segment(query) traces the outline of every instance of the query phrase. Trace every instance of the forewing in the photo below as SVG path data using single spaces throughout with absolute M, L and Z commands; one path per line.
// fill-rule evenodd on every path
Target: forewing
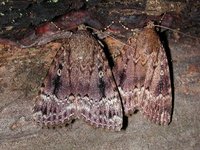
M 69 41 L 65 40 L 63 43 L 64 47 L 63 45 L 58 51 L 55 57 L 45 78 L 35 102 L 34 111 L 35 120 L 39 123 L 45 126 L 52 126 L 61 125 L 65 123 L 69 123 L 74 119 L 76 118 L 77 108 L 75 101 L 75 97 L 72 95 L 70 95 L 70 90 L 68 89 L 67 91 L 63 90 L 63 86 L 67 85 L 69 89 L 70 87 L 67 82 L 66 84 L 65 84 L 62 79 L 63 76 L 69 77 L 69 72 L 63 72 L 64 67 L 65 68 L 69 68 L 71 66 L 65 62 L 68 60 L 69 55 L 69 51 L 70 51 L 68 43 Z
M 79 31 L 79 33 L 73 34 L 69 41 L 59 50 L 56 58 L 52 64 L 45 80 L 39 96 L 35 106 L 34 110 L 39 121 L 40 122 L 45 125 L 50 124 L 57 125 L 59 122 L 64 123 L 66 119 L 66 121 L 70 121 L 77 118 L 84 118 L 84 120 L 97 127 L 100 127 L 117 130 L 120 130 L 122 126 L 122 108 L 121 103 L 117 89 L 113 79 L 112 74 L 103 50 L 99 45 L 97 41 L 91 35 L 85 31 Z
M 171 118 L 172 101 L 171 88 L 169 68 L 167 59 L 166 54 L 157 34 L 152 27 L 148 27 L 143 30 L 135 37 L 129 39 L 127 44 L 120 50 L 120 54 L 115 57 L 116 50 L 111 50 L 114 57 L 115 65 L 113 69 L 113 73 L 117 83 L 122 99 L 126 116 L 132 114 L 135 110 L 139 110 L 150 120 L 158 124 L 167 124 L 170 122 Z M 119 53 L 119 50 L 116 51 Z

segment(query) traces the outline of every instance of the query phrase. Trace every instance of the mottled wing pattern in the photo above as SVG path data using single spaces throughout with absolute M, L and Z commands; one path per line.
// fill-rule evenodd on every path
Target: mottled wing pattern
M 128 40 L 128 44 L 124 46 L 120 51 L 110 50 L 113 55 L 115 63 L 115 67 L 113 69 L 113 73 L 116 79 L 117 84 L 121 95 L 126 115 L 132 114 L 135 110 L 139 110 L 150 120 L 155 123 L 160 124 L 169 124 L 171 117 L 172 101 L 171 86 L 169 69 L 168 62 L 165 51 L 160 41 L 159 37 L 155 31 L 153 26 L 154 25 L 150 24 L 140 32 L 137 36 L 133 37 Z M 112 46 L 109 47 L 112 49 Z M 114 53 L 118 53 L 117 55 Z
M 42 125 L 50 127 L 52 126 L 61 125 L 65 123 L 69 123 L 76 118 L 77 118 L 77 108 L 73 95 L 68 94 L 69 92 L 66 95 L 64 90 L 63 89 L 63 80 L 60 78 L 64 75 L 69 76 L 68 72 L 63 73 L 64 66 L 68 65 L 66 61 L 67 55 L 67 51 L 69 48 L 68 43 L 70 42 L 66 40 L 64 44 L 58 51 L 52 63 L 44 81 L 39 92 L 39 94 L 36 98 L 35 106 L 34 107 L 34 116 L 36 121 Z
M 122 108 L 121 103 L 117 89 L 113 79 L 111 71 L 105 56 L 103 50 L 98 43 L 90 34 L 85 31 L 78 31 L 78 33 L 73 34 L 69 40 L 65 40 L 65 42 L 62 47 L 58 52 L 56 57 L 53 62 L 43 84 L 39 95 L 37 98 L 34 109 L 36 120 L 40 123 L 49 126 L 61 124 L 68 122 L 77 118 L 82 118 L 86 121 L 95 126 L 110 129 L 116 130 L 120 130 L 122 126 Z

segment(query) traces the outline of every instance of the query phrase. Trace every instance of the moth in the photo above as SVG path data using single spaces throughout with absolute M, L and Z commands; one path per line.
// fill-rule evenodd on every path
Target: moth
M 56 126 L 71 122 L 76 119 L 82 119 L 95 127 L 99 127 L 118 131 L 122 129 L 124 122 L 124 117 L 132 115 L 136 111 L 138 110 L 144 114 L 144 116 L 156 124 L 165 125 L 169 124 L 171 120 L 172 104 L 171 84 L 168 61 L 165 51 L 154 28 L 154 25 L 151 21 L 137 36 L 133 36 L 128 39 L 127 44 L 120 44 L 114 41 L 109 36 L 104 40 L 112 57 L 114 63 L 113 67 L 111 67 L 105 54 L 104 50 L 93 36 L 87 31 L 78 31 L 69 38 L 63 40 L 63 46 L 59 49 L 55 58 L 53 61 L 38 95 L 34 107 L 34 115 L 37 122 L 45 126 Z
M 97 127 L 101 127 L 119 131 L 122 127 L 123 118 L 122 111 L 122 107 L 119 94 L 117 90 L 117 86 L 115 85 L 109 65 L 102 48 L 92 35 L 86 31 L 79 31 L 72 35 L 69 39 L 65 39 L 63 45 L 59 50 L 51 66 L 42 86 L 40 91 L 40 95 L 36 99 L 36 103 L 34 109 L 35 115 L 38 122 L 46 126 L 53 126 L 66 123 L 70 123 L 73 119 L 81 118 L 92 125 Z
M 136 35 L 129 38 L 127 44 L 123 46 L 116 46 L 116 44 L 112 44 L 108 45 L 108 46 L 112 53 L 115 64 L 113 71 L 119 92 L 122 99 L 123 104 L 124 108 L 124 112 L 126 116 L 132 115 L 134 112 L 138 110 L 143 113 L 145 117 L 156 124 L 165 125 L 169 124 L 171 120 L 172 106 L 172 96 L 170 74 L 168 61 L 165 50 L 155 29 L 154 23 L 150 21 L 146 27 Z M 106 43 L 113 43 L 111 37 L 109 42 Z

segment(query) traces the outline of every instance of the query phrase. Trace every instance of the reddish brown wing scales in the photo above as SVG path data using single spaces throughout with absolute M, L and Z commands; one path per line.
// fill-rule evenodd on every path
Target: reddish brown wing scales
M 41 89 L 40 94 L 37 98 L 34 109 L 36 120 L 40 123 L 46 126 L 53 126 L 61 124 L 67 123 L 77 118 L 82 118 L 86 121 L 95 126 L 110 129 L 116 130 L 120 130 L 122 126 L 122 108 L 119 96 L 117 92 L 117 89 L 113 79 L 112 74 L 107 61 L 103 52 L 97 41 L 88 33 L 85 31 L 80 31 L 72 35 L 72 37 L 64 42 L 62 48 L 58 51 L 57 55 L 54 60 L 46 77 Z
M 156 32 L 154 30 L 154 26 L 147 26 L 136 36 L 129 39 L 127 45 L 123 46 L 119 44 L 121 46 L 109 46 L 113 55 L 115 63 L 115 67 L 113 68 L 113 72 L 121 95 L 126 115 L 132 114 L 135 110 L 139 110 L 150 120 L 155 123 L 160 124 L 169 124 L 171 118 L 172 100 L 171 89 L 170 76 L 167 57 L 163 47 Z M 115 48 L 115 50 L 112 49 Z

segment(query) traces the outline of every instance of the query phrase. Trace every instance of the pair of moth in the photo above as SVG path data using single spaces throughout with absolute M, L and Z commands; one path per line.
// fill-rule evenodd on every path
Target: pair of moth
M 122 129 L 124 124 L 124 117 L 129 116 L 136 111 L 140 111 L 148 119 L 157 124 L 164 125 L 169 124 L 171 120 L 172 102 L 171 85 L 168 61 L 165 51 L 155 30 L 152 21 L 137 35 L 130 37 L 125 45 L 117 43 L 109 36 L 104 39 L 109 51 L 109 55 L 113 62 L 113 66 L 110 65 L 108 57 L 105 53 L 105 51 L 92 34 L 85 30 L 80 30 L 63 40 L 62 46 L 58 51 L 52 63 L 45 79 L 42 85 L 38 96 L 37 96 L 34 108 L 34 115 L 35 119 L 38 123 L 48 127 L 66 124 L 80 118 L 94 126 L 118 131 Z

